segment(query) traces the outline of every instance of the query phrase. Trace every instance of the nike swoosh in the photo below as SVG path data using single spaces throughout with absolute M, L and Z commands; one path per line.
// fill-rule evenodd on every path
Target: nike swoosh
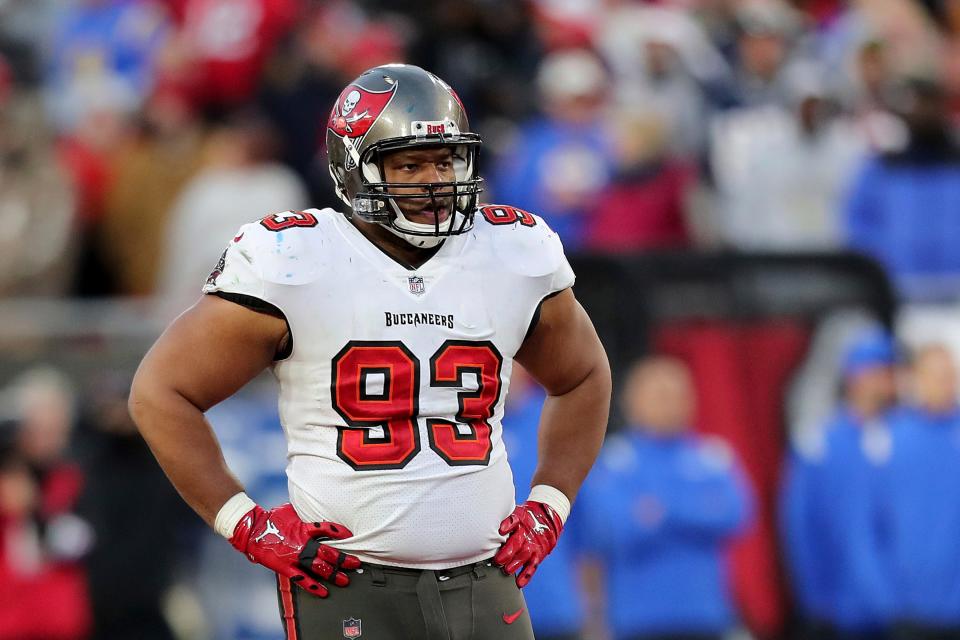
M 509 625 L 513 623 L 520 617 L 524 610 L 525 609 L 521 608 L 513 614 L 503 614 L 502 618 L 505 623 Z

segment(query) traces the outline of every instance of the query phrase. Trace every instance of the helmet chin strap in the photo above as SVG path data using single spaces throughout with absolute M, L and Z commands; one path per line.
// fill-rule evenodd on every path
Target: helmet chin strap
M 396 203 L 391 199 L 390 203 L 396 216 L 395 223 L 382 225 L 392 233 L 414 246 L 420 248 L 432 248 L 437 246 L 445 240 L 456 215 L 455 211 L 451 212 L 447 219 L 439 224 L 440 235 L 433 235 L 438 230 L 435 225 L 423 223 L 415 223 L 406 218 Z M 405 233 L 405 229 L 416 233 Z
M 421 236 L 405 233 L 390 225 L 382 225 L 389 231 L 415 247 L 427 249 L 436 247 L 446 239 L 446 236 Z

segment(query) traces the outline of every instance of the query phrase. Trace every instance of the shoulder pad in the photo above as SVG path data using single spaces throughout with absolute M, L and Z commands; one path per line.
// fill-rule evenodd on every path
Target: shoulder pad
M 327 210 L 321 211 L 311 209 L 304 211 L 288 211 L 270 215 L 256 222 L 246 225 L 243 230 L 244 235 L 249 237 L 253 254 L 263 280 L 274 284 L 293 285 L 305 284 L 315 280 L 321 275 L 324 253 L 321 246 L 324 236 L 329 237 L 328 228 L 332 221 Z
M 538 277 L 550 274 L 559 269 L 565 260 L 562 244 L 558 236 L 541 217 L 511 206 L 503 205 L 480 205 L 476 212 L 478 231 L 489 235 L 495 256 L 509 269 L 524 276 Z

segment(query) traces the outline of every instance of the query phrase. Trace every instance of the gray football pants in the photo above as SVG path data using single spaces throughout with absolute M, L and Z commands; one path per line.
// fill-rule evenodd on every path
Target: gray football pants
M 315 597 L 281 577 L 278 581 L 278 593 L 286 640 L 338 640 L 342 638 L 362 638 L 372 640 L 530 640 L 534 638 L 530 618 L 521 592 L 516 586 L 513 576 L 507 576 L 488 560 L 473 564 L 444 570 L 417 570 L 366 564 L 357 570 L 347 572 L 352 583 L 344 588 L 331 587 L 330 597 L 323 599 Z

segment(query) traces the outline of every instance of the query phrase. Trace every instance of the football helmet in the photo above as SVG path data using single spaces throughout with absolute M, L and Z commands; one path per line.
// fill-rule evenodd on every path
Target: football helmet
M 328 164 L 338 196 L 350 207 L 347 215 L 381 225 L 415 246 L 426 248 L 438 245 L 446 236 L 465 232 L 472 228 L 474 211 L 483 180 L 476 173 L 477 156 L 482 142 L 478 134 L 470 132 L 465 109 L 454 91 L 438 77 L 417 66 L 402 64 L 387 64 L 367 70 L 344 88 L 332 110 L 326 133 Z M 455 180 L 450 182 L 428 183 L 389 183 L 384 180 L 383 157 L 392 152 L 411 148 L 449 146 L 453 153 Z M 399 200 L 431 198 L 433 211 L 439 210 L 438 200 L 451 201 L 449 217 L 429 223 L 413 222 L 404 215 Z

